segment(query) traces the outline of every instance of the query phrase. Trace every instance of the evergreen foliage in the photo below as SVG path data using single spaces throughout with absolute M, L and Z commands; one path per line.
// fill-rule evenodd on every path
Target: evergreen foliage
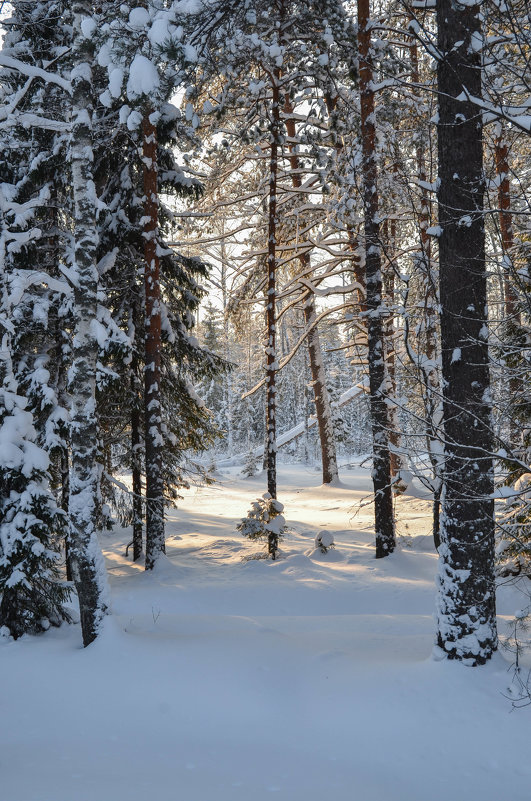
M 285 519 L 282 514 L 284 507 L 278 500 L 272 498 L 269 493 L 265 493 L 262 497 L 253 503 L 251 509 L 238 525 L 237 530 L 244 536 L 252 540 L 265 540 L 267 544 L 267 551 L 273 560 L 278 556 L 279 543 L 282 539 L 286 530 Z
M 66 519 L 58 508 L 49 487 L 49 457 L 36 442 L 37 437 L 31 412 L 26 410 L 27 400 L 19 394 L 17 383 L 12 372 L 10 303 L 4 274 L 0 272 L 3 288 L 0 310 L 0 334 L 1 338 L 0 361 L 0 628 L 4 627 L 15 639 L 26 633 L 39 633 L 70 618 L 64 607 L 69 595 L 69 589 L 60 578 L 60 536 L 65 534 Z M 0 247 L 4 247 L 9 236 L 5 228 L 1 237 Z

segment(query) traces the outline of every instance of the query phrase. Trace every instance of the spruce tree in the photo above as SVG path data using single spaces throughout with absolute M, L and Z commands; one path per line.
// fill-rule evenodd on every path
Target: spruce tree
M 0 221 L 0 519 L 0 627 L 16 638 L 26 633 L 38 633 L 69 619 L 63 605 L 69 595 L 69 590 L 60 578 L 59 537 L 63 535 L 66 521 L 50 490 L 48 473 L 49 461 L 47 454 L 36 443 L 36 433 L 31 412 L 26 410 L 27 400 L 19 394 L 12 366 L 12 306 L 11 287 L 5 267 L 5 254 L 7 249 L 24 243 L 27 239 L 25 232 L 10 232 L 9 227 L 16 212 L 6 195 L 8 187 L 5 183 L 0 191 L 2 215 Z

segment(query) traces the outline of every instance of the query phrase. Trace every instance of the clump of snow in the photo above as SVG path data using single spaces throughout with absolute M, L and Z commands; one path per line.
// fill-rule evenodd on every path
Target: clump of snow
M 131 10 L 129 14 L 129 24 L 133 29 L 137 30 L 141 30 L 145 28 L 149 25 L 150 19 L 149 13 L 146 8 L 142 7 L 136 7 Z
M 129 68 L 129 75 L 127 83 L 127 96 L 129 100 L 135 100 L 143 96 L 150 96 L 154 94 L 158 91 L 160 84 L 160 80 L 156 66 L 146 57 L 140 54 L 136 54 Z
M 327 553 L 330 549 L 335 547 L 334 538 L 333 534 L 331 532 L 324 530 L 318 532 L 315 538 L 315 545 L 316 549 L 320 549 L 321 553 Z

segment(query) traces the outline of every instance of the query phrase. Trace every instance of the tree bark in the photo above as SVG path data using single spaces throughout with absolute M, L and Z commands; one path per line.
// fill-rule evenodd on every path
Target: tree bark
M 133 517 L 132 521 L 133 537 L 133 561 L 140 559 L 143 551 L 143 534 L 142 473 L 142 458 L 141 405 L 142 389 L 138 374 L 139 367 L 135 341 L 135 336 L 132 343 L 133 355 L 130 368 L 131 384 L 131 458 L 132 482 L 132 505 Z M 137 308 L 134 312 L 134 330 L 137 331 Z
M 145 309 L 145 373 L 144 396 L 146 480 L 146 553 L 145 564 L 146 570 L 151 570 L 161 554 L 165 552 L 163 458 L 161 386 L 161 306 L 160 263 L 157 238 L 158 228 L 158 192 L 157 137 L 156 129 L 150 118 L 152 110 L 148 108 L 145 112 L 142 125 L 144 174 L 144 205 Z
M 323 484 L 329 484 L 338 478 L 337 457 L 331 405 L 327 387 L 321 347 L 318 329 L 314 324 L 316 316 L 314 297 L 309 293 L 303 303 L 305 323 L 310 330 L 307 339 L 309 358 L 321 449 Z M 300 189 L 302 185 L 300 173 L 300 161 L 293 144 L 289 144 L 289 156 L 292 186 L 296 189 Z M 296 139 L 296 128 L 294 119 L 289 116 L 294 112 L 291 105 L 287 99 L 284 105 L 286 116 L 285 124 L 289 140 L 293 143 Z M 298 256 L 303 272 L 306 276 L 311 265 L 311 258 L 309 253 L 303 253 Z
M 394 524 L 386 398 L 387 377 L 385 363 L 384 332 L 384 307 L 382 293 L 382 271 L 378 209 L 377 172 L 375 153 L 376 138 L 374 93 L 372 87 L 372 60 L 371 56 L 369 0 L 358 0 L 358 38 L 360 73 L 363 198 L 364 208 L 364 226 L 366 257 L 366 299 L 368 323 L 368 350 L 371 420 L 373 439 L 373 477 L 375 514 L 376 558 L 388 556 L 395 548 Z
M 401 445 L 400 426 L 398 416 L 398 407 L 395 400 L 397 395 L 396 366 L 396 358 L 394 316 L 391 311 L 395 303 L 395 273 L 397 269 L 396 260 L 396 250 L 397 228 L 396 219 L 392 218 L 389 225 L 389 221 L 385 220 L 385 236 L 388 253 L 388 263 L 383 278 L 383 287 L 387 304 L 390 310 L 384 326 L 385 352 L 386 367 L 389 379 L 389 392 L 388 417 L 390 452 L 390 467 L 393 491 L 396 496 L 406 491 L 407 485 L 403 474 L 406 467 L 404 456 L 400 450 Z
M 96 383 L 96 366 L 98 347 L 92 328 L 97 314 L 96 228 L 96 201 L 92 170 L 92 55 L 90 41 L 84 38 L 81 27 L 82 19 L 91 16 L 91 5 L 85 0 L 75 0 L 74 5 L 73 56 L 74 66 L 71 77 L 73 90 L 71 147 L 76 280 L 73 287 L 76 324 L 73 340 L 70 390 L 72 407 L 71 422 L 71 465 L 69 511 L 70 526 L 69 558 L 79 600 L 83 644 L 87 647 L 96 637 L 103 617 L 107 610 L 107 590 L 104 564 L 96 533 L 96 520 L 99 492 L 99 474 L 96 463 L 98 432 L 95 395 Z
M 513 264 L 512 257 L 512 252 L 514 245 L 513 223 L 511 209 L 511 199 L 508 156 L 509 149 L 503 126 L 495 141 L 495 159 L 498 188 L 499 219 L 503 259 L 504 318 L 511 326 L 519 326 L 521 322 L 517 296 L 512 283 Z M 510 374 L 508 382 L 509 395 L 512 408 L 510 412 L 509 433 L 511 446 L 517 449 L 522 446 L 522 432 L 519 419 L 518 408 L 523 399 L 524 389 L 522 382 L 516 375 Z
M 273 499 L 277 497 L 276 458 L 277 453 L 276 436 L 276 375 L 278 368 L 276 345 L 276 279 L 277 263 L 276 246 L 278 218 L 277 211 L 278 160 L 280 141 L 280 70 L 276 69 L 272 74 L 271 130 L 268 220 L 267 291 L 266 314 L 266 433 L 267 455 L 267 482 L 268 492 Z
M 482 158 L 482 115 L 473 104 L 457 99 L 465 91 L 481 97 L 481 53 L 476 45 L 481 41 L 480 6 L 457 5 L 453 0 L 437 0 L 438 43 L 438 89 L 439 227 L 441 328 L 445 454 L 438 586 L 437 643 L 448 658 L 461 660 L 471 665 L 483 664 L 497 647 L 495 608 L 494 562 L 493 473 L 490 388 L 488 360 L 487 303 L 483 201 L 485 185 Z
M 437 322 L 437 312 L 436 279 L 432 262 L 432 245 L 428 230 L 431 225 L 431 205 L 427 187 L 428 178 L 423 140 L 418 136 L 415 146 L 415 154 L 420 195 L 419 222 L 420 256 L 417 263 L 417 268 L 421 274 L 421 290 L 424 294 L 423 344 L 425 358 L 420 357 L 417 362 L 423 386 L 426 423 L 426 439 L 427 449 L 433 473 L 434 489 L 432 520 L 432 532 L 435 549 L 440 547 L 440 502 L 442 486 L 442 444 L 440 431 L 442 422 L 442 401 L 440 385 Z M 420 83 L 420 75 L 417 43 L 413 37 L 410 50 L 412 83 L 417 87 Z

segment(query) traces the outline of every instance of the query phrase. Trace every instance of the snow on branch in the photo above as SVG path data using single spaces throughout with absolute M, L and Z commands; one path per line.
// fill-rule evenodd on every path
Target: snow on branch
M 15 70 L 24 75 L 30 78 L 39 78 L 47 83 L 52 83 L 60 87 L 70 94 L 72 90 L 71 83 L 55 73 L 50 73 L 38 67 L 34 66 L 2 53 L 0 53 L 0 67 Z
M 498 119 L 503 119 L 510 123 L 520 130 L 527 134 L 531 133 L 531 114 L 529 111 L 529 101 L 521 106 L 508 106 L 504 108 L 502 105 L 497 105 L 491 102 L 475 96 L 470 93 L 465 86 L 463 91 L 456 99 L 463 102 L 469 102 L 486 112 L 489 122 Z
M 290 353 L 281 359 L 278 369 L 279 371 L 288 364 L 296 354 L 307 338 L 309 333 L 314 329 L 323 318 L 335 312 L 351 307 L 352 303 L 346 303 L 327 309 L 316 316 L 311 325 L 306 328 L 295 344 Z M 241 399 L 243 400 L 255 394 L 260 388 L 264 386 L 266 382 L 266 378 L 262 378 L 252 389 L 242 394 Z
M 18 305 L 26 291 L 32 286 L 38 284 L 46 284 L 50 290 L 59 294 L 69 295 L 71 291 L 67 283 L 63 281 L 53 278 L 43 271 L 23 270 L 19 270 L 9 277 L 9 299 L 11 307 Z

